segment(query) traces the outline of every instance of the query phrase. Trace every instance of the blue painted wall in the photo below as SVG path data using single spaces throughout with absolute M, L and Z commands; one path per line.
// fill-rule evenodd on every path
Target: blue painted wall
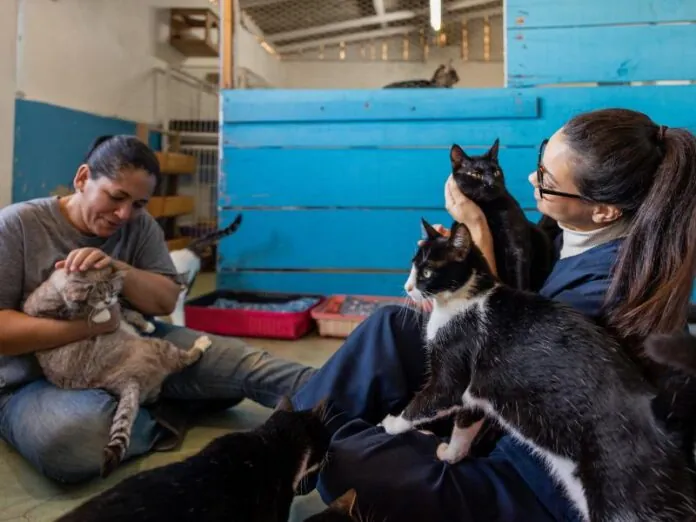
M 690 22 L 696 20 L 696 0 L 508 0 L 506 4 L 507 12 L 507 61 L 509 86 L 522 87 L 575 82 L 623 82 L 696 79 L 696 25 Z
M 643 87 L 488 89 L 483 90 L 255 91 L 224 91 L 223 96 L 223 162 L 219 188 L 220 226 L 226 226 L 240 210 L 246 218 L 238 233 L 220 243 L 219 286 L 230 288 L 274 291 L 400 295 L 420 231 L 419 222 L 421 215 L 434 222 L 450 223 L 444 208 L 443 185 L 450 171 L 449 147 L 456 142 L 475 154 L 486 150 L 497 137 L 502 141 L 500 156 L 508 187 L 535 221 L 533 192 L 526 178 L 536 167 L 539 143 L 577 113 L 598 108 L 620 106 L 647 112 L 656 122 L 675 127 L 685 126 L 696 132 L 696 120 L 689 109 L 696 94 L 696 87 Z
M 40 102 L 17 99 L 15 106 L 15 129 L 13 183 L 13 202 L 17 202 L 48 195 L 61 185 L 71 187 L 74 174 L 93 140 L 100 135 L 111 134 L 135 134 L 136 122 L 101 116 Z M 151 146 L 158 147 L 157 143 L 153 136 Z

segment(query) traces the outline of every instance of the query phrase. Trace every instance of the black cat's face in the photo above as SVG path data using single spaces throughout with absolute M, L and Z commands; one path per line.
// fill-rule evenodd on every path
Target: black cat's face
M 323 511 L 307 518 L 304 522 L 357 522 L 360 520 L 357 515 L 355 508 L 355 504 L 357 495 L 354 489 L 350 489 L 340 497 L 330 503 L 328 507 Z
M 486 202 L 496 199 L 505 193 L 505 186 L 504 177 L 498 161 L 499 140 L 496 140 L 491 148 L 485 154 L 477 156 L 468 156 L 461 147 L 455 144 L 451 147 L 450 156 L 452 167 L 452 175 L 459 189 L 468 197 L 476 202 Z
M 300 480 L 309 473 L 315 471 L 324 463 L 330 445 L 330 434 L 326 427 L 325 422 L 327 413 L 325 401 L 320 403 L 312 409 L 298 411 L 294 410 L 293 405 L 287 397 L 282 397 L 273 413 L 267 422 L 269 427 L 273 427 L 287 436 L 294 439 L 295 446 L 302 447 L 305 451 L 306 458 L 302 463 L 302 467 L 297 471 L 295 488 Z
M 117 303 L 119 295 L 123 286 L 123 276 L 121 272 L 112 267 L 107 267 L 100 269 L 93 269 L 83 272 L 67 272 L 63 269 L 56 270 L 52 275 L 54 285 L 61 294 L 67 307 L 78 315 L 86 315 L 103 310 Z
M 424 241 L 418 249 L 412 260 L 411 272 L 405 286 L 405 290 L 412 299 L 417 302 L 444 294 L 455 292 L 467 284 L 473 274 L 473 270 L 467 260 L 472 247 L 472 239 L 468 228 L 464 225 L 455 223 L 448 237 L 443 236 L 424 220 L 422 220 Z

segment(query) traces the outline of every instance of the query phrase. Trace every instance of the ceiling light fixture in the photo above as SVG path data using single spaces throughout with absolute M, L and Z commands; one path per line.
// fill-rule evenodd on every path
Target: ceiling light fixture
M 442 0 L 430 0 L 429 4 L 430 12 L 430 23 L 433 30 L 438 31 L 441 29 L 442 19 Z

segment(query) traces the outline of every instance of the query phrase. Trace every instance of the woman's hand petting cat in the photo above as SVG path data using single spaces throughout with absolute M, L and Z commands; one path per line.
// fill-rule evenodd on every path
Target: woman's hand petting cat
M 71 251 L 65 260 L 58 261 L 55 266 L 56 269 L 64 268 L 67 272 L 80 271 L 85 271 L 93 268 L 100 269 L 109 266 L 112 262 L 112 258 L 98 248 L 86 247 Z
M 446 209 L 454 221 L 464 224 L 470 229 L 474 229 L 487 223 L 485 215 L 479 206 L 461 192 L 452 176 L 450 175 L 445 185 L 445 205 Z
M 474 242 L 482 252 L 494 274 L 498 273 L 497 272 L 493 241 L 492 235 L 485 215 L 479 206 L 467 197 L 461 192 L 452 176 L 450 175 L 445 185 L 445 203 L 446 209 L 454 221 L 466 225 L 470 232 Z

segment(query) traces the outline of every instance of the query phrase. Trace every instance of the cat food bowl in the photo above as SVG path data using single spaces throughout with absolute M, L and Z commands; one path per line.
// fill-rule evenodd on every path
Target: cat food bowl
M 256 337 L 286 339 L 297 339 L 309 332 L 313 325 L 311 310 L 322 303 L 324 297 L 315 295 L 239 292 L 224 290 L 219 290 L 186 302 L 184 309 L 186 326 L 192 329 L 214 334 L 239 337 Z
M 409 301 L 404 298 L 357 295 L 333 295 L 311 311 L 312 318 L 317 322 L 319 334 L 326 337 L 338 337 L 345 338 L 366 318 L 381 306 L 394 305 L 406 305 Z

